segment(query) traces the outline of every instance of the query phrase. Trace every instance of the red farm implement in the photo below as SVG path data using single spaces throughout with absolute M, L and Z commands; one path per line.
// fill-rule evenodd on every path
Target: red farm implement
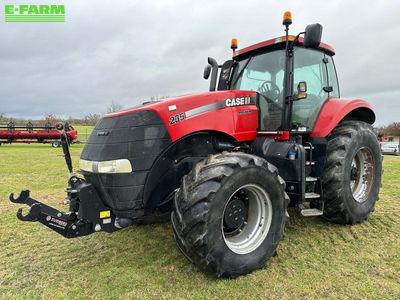
M 57 128 L 58 124 L 55 126 L 53 126 L 49 123 L 39 125 L 29 122 L 24 125 L 17 125 L 13 122 L 10 122 L 6 124 L 0 124 L 0 144 L 23 143 L 51 143 L 53 147 L 59 147 L 61 143 L 60 142 L 61 137 L 60 132 Z M 77 131 L 70 125 L 67 122 L 64 127 L 67 128 L 66 133 L 67 138 L 69 143 L 73 143 L 77 142 Z

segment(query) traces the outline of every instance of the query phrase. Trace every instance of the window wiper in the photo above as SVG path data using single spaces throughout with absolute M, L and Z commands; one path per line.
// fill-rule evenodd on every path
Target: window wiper
M 252 58 L 253 57 L 249 57 L 249 58 L 243 67 L 238 74 L 238 75 L 233 83 L 232 82 L 230 86 L 234 86 L 237 82 L 248 65 Z

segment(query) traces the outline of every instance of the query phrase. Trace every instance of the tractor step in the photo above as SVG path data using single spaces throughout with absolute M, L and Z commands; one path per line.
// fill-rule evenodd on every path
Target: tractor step
M 305 193 L 305 199 L 313 199 L 320 198 L 320 194 L 309 192 L 311 193 Z
M 323 215 L 323 211 L 315 208 L 311 208 L 307 209 L 305 208 L 301 210 L 301 212 L 302 216 L 307 217 L 315 216 L 319 216 Z

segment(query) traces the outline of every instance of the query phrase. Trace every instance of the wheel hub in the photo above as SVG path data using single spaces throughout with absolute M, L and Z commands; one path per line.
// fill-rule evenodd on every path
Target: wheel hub
M 373 157 L 371 151 L 367 147 L 363 147 L 358 150 L 353 159 L 350 172 L 350 188 L 354 198 L 357 202 L 361 203 L 367 200 L 369 194 L 372 188 L 374 181 L 374 173 L 375 165 Z
M 354 181 L 355 180 L 356 180 L 358 175 L 358 171 L 357 167 L 352 166 L 350 177 L 350 180 Z
M 257 185 L 253 184 L 246 184 L 241 187 L 232 194 L 224 209 L 222 224 L 222 232 L 226 245 L 234 252 L 238 254 L 246 254 L 255 250 L 264 240 L 268 233 L 272 220 L 272 204 L 269 196 L 264 189 Z
M 235 229 L 239 228 L 243 225 L 247 218 L 247 209 L 243 201 L 236 196 L 235 195 L 234 199 L 229 202 L 226 208 L 224 217 L 224 221 L 227 227 L 231 229 Z

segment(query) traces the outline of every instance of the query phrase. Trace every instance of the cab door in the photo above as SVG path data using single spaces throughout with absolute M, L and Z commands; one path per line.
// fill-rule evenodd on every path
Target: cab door
M 296 47 L 294 53 L 294 90 L 300 81 L 305 81 L 307 85 L 307 97 L 303 99 L 294 102 L 293 105 L 291 127 L 295 130 L 310 132 L 312 131 L 323 105 L 328 98 L 339 98 L 339 90 L 335 68 L 332 57 L 325 54 L 321 51 Z

